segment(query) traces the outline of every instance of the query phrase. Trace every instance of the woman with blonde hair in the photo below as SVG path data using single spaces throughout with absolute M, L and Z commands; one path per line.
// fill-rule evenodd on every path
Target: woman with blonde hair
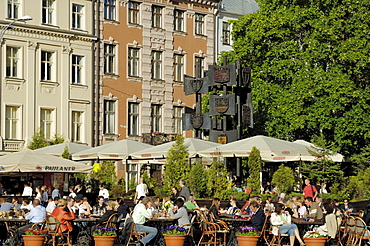
M 273 235 L 278 235 L 279 230 L 280 230 L 280 234 L 288 234 L 290 238 L 290 246 L 294 246 L 295 237 L 299 241 L 300 245 L 304 245 L 304 243 L 300 237 L 297 225 L 291 223 L 291 218 L 290 214 L 286 211 L 284 211 L 285 209 L 284 205 L 279 203 L 280 204 L 277 204 L 275 208 L 275 212 L 271 214 L 271 224 L 276 227 L 274 227 L 272 231 Z

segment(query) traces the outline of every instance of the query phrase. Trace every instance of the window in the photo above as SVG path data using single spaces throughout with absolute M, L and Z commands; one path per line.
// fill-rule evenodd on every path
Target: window
M 200 35 L 204 35 L 204 15 L 199 14 L 195 14 L 195 34 Z
M 8 11 L 7 18 L 12 19 L 18 19 L 19 17 L 18 12 L 19 14 L 20 0 L 9 0 L 7 1 L 8 3 Z
M 134 103 L 130 102 L 129 104 L 128 121 L 128 135 L 133 135 L 138 136 L 139 134 L 139 103 Z
M 19 70 L 21 69 L 20 58 L 20 48 L 14 47 L 7 47 L 6 50 L 6 76 L 9 77 L 16 77 L 20 78 L 21 76 L 20 72 Z
M 83 6 L 75 4 L 73 4 L 72 7 L 72 28 L 77 29 L 82 29 L 82 24 L 83 10 Z
M 74 142 L 82 142 L 82 133 L 83 121 L 82 123 L 83 112 L 77 111 L 72 111 L 72 132 L 71 141 Z
M 174 71 L 174 80 L 177 81 L 181 82 L 183 81 L 184 67 L 184 56 L 179 54 L 174 54 L 174 65 L 173 63 Z
M 76 55 L 72 55 L 72 83 L 75 84 L 81 84 L 82 80 L 83 72 L 83 56 Z
M 104 105 L 104 120 L 105 118 L 104 133 L 107 134 L 114 134 L 115 132 L 115 105 L 116 101 L 110 100 L 105 100 Z
M 161 132 L 161 115 L 162 117 L 161 110 L 161 105 L 152 105 L 151 108 L 151 113 L 152 123 L 151 121 L 152 132 Z
M 6 117 L 5 134 L 5 138 L 8 139 L 17 139 L 19 138 L 20 126 L 20 122 L 19 115 L 20 108 L 16 106 L 6 106 Z
M 41 51 L 41 80 L 44 81 L 52 81 L 53 76 L 52 71 L 53 73 L 54 65 L 53 58 L 54 54 L 53 52 Z
M 156 51 L 152 51 L 152 79 L 162 79 L 162 52 Z
M 152 6 L 152 27 L 161 28 L 162 26 L 162 8 L 157 6 Z
M 222 43 L 226 45 L 230 45 L 230 24 L 227 22 L 223 22 L 222 31 Z
M 174 12 L 174 30 L 177 31 L 184 31 L 184 11 L 176 10 Z
M 104 18 L 107 19 L 111 20 L 115 20 L 115 0 L 104 0 Z
M 104 69 L 104 73 L 109 74 L 114 74 L 115 72 L 115 45 L 108 44 L 104 44 L 105 60 Z
M 129 48 L 128 61 L 128 75 L 131 76 L 139 76 L 139 49 L 137 48 Z
M 204 74 L 204 58 L 200 57 L 195 57 L 195 74 L 196 78 L 202 78 Z
M 54 4 L 55 1 L 53 0 L 42 0 L 42 23 L 47 24 L 53 24 Z
M 136 2 L 131 2 L 131 0 L 128 4 L 129 8 L 129 17 L 128 22 L 132 24 L 139 24 L 139 8 L 140 4 Z
M 41 109 L 40 116 L 40 129 L 44 135 L 45 139 L 50 140 L 52 136 L 53 118 L 53 110 L 51 109 Z
M 182 133 L 182 117 L 183 107 L 175 106 L 173 108 L 173 132 L 176 133 Z

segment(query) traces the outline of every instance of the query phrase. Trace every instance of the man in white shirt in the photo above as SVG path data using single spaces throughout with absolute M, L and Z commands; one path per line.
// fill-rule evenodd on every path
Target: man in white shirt
M 25 183 L 24 185 L 24 189 L 22 195 L 22 196 L 31 197 L 32 197 L 33 190 L 32 189 L 29 184 L 30 183 Z
M 134 209 L 132 217 L 134 222 L 136 226 L 137 231 L 145 232 L 149 233 L 137 243 L 136 242 L 136 246 L 142 246 L 147 244 L 157 235 L 158 231 L 157 229 L 152 227 L 146 226 L 144 226 L 145 220 L 148 219 L 152 218 L 152 214 L 150 208 L 152 207 L 152 203 L 150 198 L 148 197 L 144 197 L 141 203 L 137 204 Z
M 99 198 L 100 196 L 104 197 L 104 201 L 105 203 L 108 202 L 109 198 L 109 193 L 105 186 L 106 185 L 99 185 Z
M 140 197 L 146 197 L 144 196 L 148 195 L 148 190 L 147 186 L 144 182 L 143 178 L 140 178 L 139 180 L 139 184 L 137 185 L 134 199 L 134 202 L 137 203 L 137 201 L 138 201 Z
M 46 212 L 49 214 L 51 214 L 55 208 L 57 208 L 59 202 L 59 198 L 57 197 L 55 197 L 53 201 L 49 202 L 46 208 Z

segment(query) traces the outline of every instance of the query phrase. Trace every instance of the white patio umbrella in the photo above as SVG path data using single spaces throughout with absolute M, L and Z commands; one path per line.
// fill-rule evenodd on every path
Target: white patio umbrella
M 304 146 L 309 149 L 308 150 L 312 152 L 312 153 L 317 152 L 318 147 L 311 143 L 307 141 L 303 140 L 297 140 L 292 143 L 296 143 Z M 328 158 L 335 162 L 342 162 L 344 158 L 344 156 L 338 153 L 333 153 L 333 154 L 328 156 Z M 301 155 L 301 160 L 304 161 L 314 161 L 318 159 L 316 156 L 312 155 L 304 156 L 306 155 Z
M 167 143 L 166 143 L 156 146 L 151 147 L 151 148 L 135 152 L 131 154 L 132 159 L 158 159 L 165 158 L 167 155 L 168 150 L 170 149 L 175 142 L 176 141 L 172 141 Z M 189 153 L 189 158 L 195 157 L 199 152 L 209 148 L 215 148 L 221 146 L 220 144 L 212 142 L 194 138 L 187 138 L 183 140 L 186 147 L 186 149 Z
M 310 155 L 309 151 L 304 146 L 290 142 L 270 137 L 264 136 L 256 136 L 240 140 L 223 145 L 217 148 L 211 148 L 200 152 L 199 155 L 203 157 L 219 156 L 226 157 L 248 157 L 253 147 L 257 147 L 260 151 L 261 159 L 266 162 L 296 161 L 300 161 L 300 156 L 303 155 L 307 156 Z
M 36 152 L 40 153 L 51 154 L 57 156 L 59 156 L 63 154 L 65 147 L 68 147 L 68 150 L 71 155 L 77 152 L 93 148 L 82 144 L 74 143 L 68 142 L 70 143 L 62 143 L 45 147 L 35 150 Z
M 130 140 L 124 139 L 126 140 L 122 140 L 106 144 L 93 148 L 81 151 L 76 153 L 72 155 L 72 160 L 94 160 L 98 159 L 103 160 L 122 160 L 127 158 L 131 153 L 152 147 L 151 145 Z
M 49 154 L 39 153 L 35 151 L 31 150 L 25 150 L 10 154 L 0 157 L 0 172 L 36 172 L 43 173 L 47 172 L 58 173 L 88 173 L 92 171 L 92 166 L 58 157 Z

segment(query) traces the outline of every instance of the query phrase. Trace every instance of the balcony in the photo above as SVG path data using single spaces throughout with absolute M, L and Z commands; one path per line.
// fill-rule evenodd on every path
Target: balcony
M 25 141 L 23 140 L 2 140 L 3 142 L 2 146 L 1 146 L 4 152 L 5 151 L 12 152 L 16 152 L 22 150 L 24 146 Z

